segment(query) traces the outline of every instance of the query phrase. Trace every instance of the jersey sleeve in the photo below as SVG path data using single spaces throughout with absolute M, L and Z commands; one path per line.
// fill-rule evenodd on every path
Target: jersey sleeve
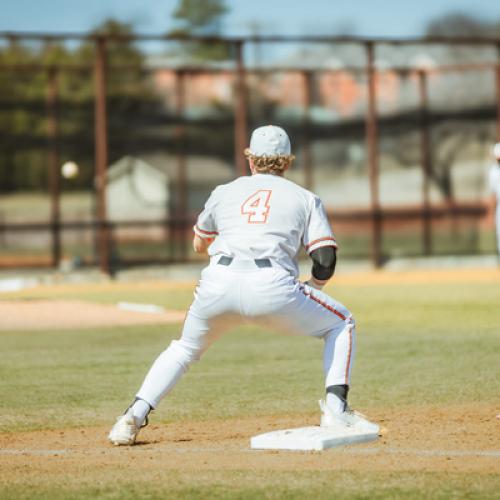
M 203 210 L 199 215 L 196 223 L 193 229 L 196 235 L 202 238 L 207 239 L 213 239 L 218 235 L 215 215 L 215 211 L 216 191 L 214 190 L 207 201 Z
M 307 253 L 309 254 L 313 251 L 319 248 L 328 246 L 337 248 L 337 244 L 329 222 L 323 205 L 319 197 L 315 196 L 311 203 L 308 223 L 304 233 L 302 242 Z

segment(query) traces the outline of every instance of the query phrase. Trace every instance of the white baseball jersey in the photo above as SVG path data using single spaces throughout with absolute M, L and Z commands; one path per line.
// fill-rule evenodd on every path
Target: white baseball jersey
M 244 259 L 255 259 L 268 258 L 289 271 L 294 277 L 298 276 L 297 256 L 302 245 L 308 253 L 323 246 L 337 246 L 333 233 L 321 201 L 317 196 L 283 177 L 267 174 L 257 174 L 250 176 L 241 177 L 227 184 L 219 186 L 212 192 L 194 228 L 195 233 L 202 238 L 216 238 L 208 250 L 210 256 L 223 255 Z
M 354 317 L 346 307 L 322 291 L 314 289 L 297 279 L 297 255 L 302 245 L 308 253 L 323 246 L 336 246 L 335 241 L 323 207 L 318 197 L 283 177 L 267 174 L 255 174 L 218 187 L 212 193 L 194 228 L 197 235 L 203 238 L 216 238 L 209 248 L 209 255 L 234 257 L 225 263 L 217 257 L 211 259 L 209 265 L 203 270 L 184 324 L 181 338 L 172 342 L 153 364 L 137 395 L 155 409 L 162 398 L 169 393 L 192 363 L 200 358 L 213 342 L 243 320 L 259 323 L 270 329 L 275 329 L 286 333 L 313 336 L 324 340 L 323 363 L 326 387 L 333 385 L 349 385 L 356 338 Z M 259 266 L 255 259 L 270 259 L 271 266 Z
M 488 181 L 490 191 L 495 194 L 497 202 L 496 207 L 496 232 L 497 252 L 500 256 L 500 165 L 497 163 L 492 165 L 489 172 Z
M 497 201 L 500 201 L 500 165 L 496 163 L 491 166 L 489 173 L 488 180 L 489 190 L 496 195 Z

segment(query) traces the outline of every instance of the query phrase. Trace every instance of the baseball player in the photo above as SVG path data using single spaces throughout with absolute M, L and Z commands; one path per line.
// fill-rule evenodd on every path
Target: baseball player
M 497 253 L 500 258 L 500 142 L 494 145 L 493 150 L 493 154 L 495 161 L 490 169 L 488 179 L 489 189 L 492 194 L 492 211 L 496 213 L 495 219 L 496 223 L 496 231 Z
M 355 322 L 351 313 L 341 304 L 321 291 L 335 271 L 337 245 L 321 201 L 317 196 L 283 177 L 293 160 L 289 138 L 282 128 L 270 125 L 258 128 L 252 133 L 250 145 L 245 151 L 252 176 L 241 177 L 227 184 L 218 186 L 211 194 L 194 227 L 194 250 L 199 253 L 207 252 L 211 262 L 203 271 L 185 321 L 180 339 L 172 341 L 170 345 L 154 362 L 131 406 L 117 420 L 109 435 L 109 440 L 116 445 L 133 445 L 142 426 L 147 425 L 147 416 L 173 388 L 192 363 L 197 360 L 218 337 L 235 324 L 232 319 L 248 320 L 290 333 L 315 337 L 324 341 L 323 361 L 326 393 L 325 401 L 320 401 L 322 426 L 354 427 L 369 432 L 379 432 L 379 426 L 348 407 L 347 398 L 355 347 Z M 312 259 L 311 277 L 305 282 L 299 282 L 297 256 L 302 246 Z

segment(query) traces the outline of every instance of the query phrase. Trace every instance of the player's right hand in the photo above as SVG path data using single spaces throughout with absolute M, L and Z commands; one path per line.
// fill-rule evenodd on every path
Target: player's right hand
M 317 290 L 322 290 L 327 281 L 322 281 L 315 279 L 312 275 L 308 280 L 304 282 L 307 285 Z

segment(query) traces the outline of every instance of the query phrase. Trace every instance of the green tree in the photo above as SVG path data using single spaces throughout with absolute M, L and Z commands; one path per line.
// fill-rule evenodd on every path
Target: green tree
M 47 182 L 47 100 L 48 76 L 46 70 L 22 70 L 6 69 L 0 72 L 0 185 L 0 192 L 35 189 L 46 190 Z M 59 128 L 61 162 L 68 160 L 76 161 L 82 168 L 81 175 L 64 188 L 90 188 L 93 182 L 94 162 L 94 91 L 93 70 L 95 42 L 91 40 L 85 41 L 73 49 L 62 43 L 52 41 L 39 45 L 25 44 L 15 40 L 8 45 L 0 48 L 0 62 L 7 64 L 22 64 L 37 63 L 56 66 L 62 64 L 82 66 L 82 71 L 73 71 L 62 69 L 58 72 Z M 141 72 L 144 57 L 140 50 L 130 41 L 110 41 L 107 48 L 109 66 L 126 65 L 126 69 L 108 71 L 108 97 L 110 162 L 125 154 L 131 154 L 141 143 L 140 128 L 130 126 L 141 117 L 149 116 L 159 108 L 147 77 Z M 133 34 L 132 26 L 108 19 L 95 29 L 93 33 L 129 35 Z
M 426 27 L 426 34 L 429 36 L 446 36 L 453 37 L 466 36 L 489 37 L 496 37 L 500 35 L 500 20 L 485 20 L 460 12 L 452 12 L 431 20 Z
M 223 17 L 227 14 L 228 9 L 223 0 L 180 0 L 172 15 L 177 25 L 169 34 L 182 35 L 217 36 L 221 35 Z M 180 46 L 181 54 L 185 57 L 195 61 L 222 60 L 226 60 L 230 58 L 230 48 L 227 44 L 214 42 L 207 43 L 189 42 L 182 42 Z
M 433 127 L 433 166 L 431 177 L 435 184 L 446 198 L 451 200 L 454 196 L 452 174 L 453 166 L 456 162 L 458 157 L 473 143 L 490 142 L 494 140 L 480 123 L 476 122 L 469 123 L 459 122 L 445 122 Z M 433 19 L 426 26 L 426 36 L 459 37 L 497 38 L 500 34 L 500 19 L 490 18 L 482 18 L 459 11 L 444 14 Z M 454 62 L 458 64 L 471 63 L 476 63 L 482 60 L 488 61 L 491 56 L 489 47 L 469 45 L 454 45 L 446 47 L 446 56 L 447 62 Z M 470 88 L 471 93 L 474 94 L 474 89 Z

